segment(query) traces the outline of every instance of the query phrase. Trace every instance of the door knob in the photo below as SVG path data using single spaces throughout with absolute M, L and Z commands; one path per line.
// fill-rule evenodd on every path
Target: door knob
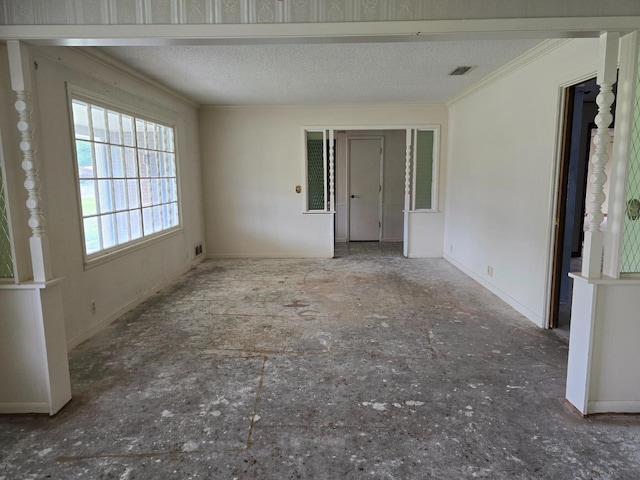
M 352 194 L 351 197 L 352 199 L 355 198 L 355 195 Z

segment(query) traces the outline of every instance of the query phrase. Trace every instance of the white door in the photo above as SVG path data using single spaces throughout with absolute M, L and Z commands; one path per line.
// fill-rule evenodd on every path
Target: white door
M 380 170 L 382 147 L 382 138 L 356 139 L 350 138 L 348 156 L 349 162 L 349 241 L 379 241 L 380 237 L 381 205 L 380 201 L 381 189 L 381 177 Z

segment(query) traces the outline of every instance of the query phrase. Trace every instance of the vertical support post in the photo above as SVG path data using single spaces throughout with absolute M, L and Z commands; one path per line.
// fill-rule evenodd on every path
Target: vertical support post
M 600 230 L 600 226 L 604 218 L 602 208 L 605 198 L 603 187 L 606 181 L 605 167 L 608 160 L 607 147 L 610 140 L 608 129 L 613 119 L 611 109 L 614 99 L 612 87 L 616 80 L 617 72 L 617 61 L 619 34 L 614 32 L 605 32 L 600 35 L 599 56 L 597 83 L 601 89 L 595 101 L 599 108 L 595 120 L 597 130 L 594 140 L 596 149 L 591 161 L 593 168 L 593 172 L 589 180 L 591 184 L 591 193 L 587 201 L 588 223 L 588 229 L 585 234 L 582 270 L 582 275 L 589 278 L 597 278 L 601 276 L 603 241 L 603 234 Z
M 626 213 L 626 197 L 634 112 L 638 65 L 638 32 L 631 32 L 620 39 L 620 67 L 618 80 L 616 112 L 615 135 L 613 146 L 611 175 L 609 181 L 608 217 L 605 238 L 603 273 L 611 278 L 620 278 L 621 256 L 624 228 L 624 220 Z
M 405 175 L 404 198 L 404 208 L 403 212 L 404 216 L 403 243 L 403 255 L 408 258 L 409 252 L 409 213 L 411 205 L 411 193 L 410 189 L 411 183 L 411 170 L 413 129 L 406 129 L 405 163 Z
M 26 205 L 30 213 L 28 224 L 32 231 L 30 242 L 31 260 L 34 282 L 44 282 L 52 278 L 51 273 L 48 243 L 45 228 L 46 224 L 42 209 L 42 200 L 40 196 L 40 180 L 38 175 L 36 137 L 34 130 L 32 114 L 33 110 L 31 98 L 32 88 L 31 75 L 29 67 L 29 54 L 25 46 L 17 41 L 7 41 L 12 89 L 16 94 L 17 100 L 14 105 L 19 117 L 17 127 L 21 134 L 20 148 L 23 155 L 22 165 L 26 178 L 24 186 L 28 194 Z
M 0 379 L 10 379 L 13 385 L 8 394 L 0 395 L 0 411 L 7 413 L 47 412 L 52 415 L 61 409 L 71 398 L 71 391 L 62 296 L 59 280 L 53 279 L 50 265 L 49 248 L 40 194 L 40 180 L 38 172 L 36 127 L 31 96 L 35 93 L 30 65 L 29 51 L 25 45 L 17 41 L 8 41 L 7 45 L 12 88 L 17 96 L 15 107 L 19 118 L 17 127 L 21 135 L 22 167 L 26 176 L 24 184 L 28 197 L 26 204 L 30 214 L 28 224 L 31 229 L 30 247 L 33 283 L 19 286 L 14 290 L 4 294 L 3 303 L 9 306 L 9 322 L 0 322 L 0 338 L 18 338 L 18 345 L 10 354 L 10 361 L 0 365 Z
M 334 134 L 334 130 L 330 128 L 329 133 L 329 211 L 333 213 L 335 210 L 335 163 Z

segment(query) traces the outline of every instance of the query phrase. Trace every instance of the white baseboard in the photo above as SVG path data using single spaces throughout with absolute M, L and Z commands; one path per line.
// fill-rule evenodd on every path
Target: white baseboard
M 381 239 L 381 242 L 387 242 L 392 243 L 390 242 L 399 243 L 403 242 L 403 238 L 401 237 L 399 238 L 385 238 Z
M 434 259 L 439 258 L 437 259 L 443 258 L 441 253 L 425 252 L 409 252 L 407 256 L 407 258 L 418 259 Z
M 506 303 L 539 327 L 544 329 L 544 323 L 542 318 L 499 288 L 485 280 L 484 278 L 466 267 L 450 256 L 445 254 L 443 258 L 464 273 L 497 296 Z
M 11 403 L 0 403 L 0 414 L 16 414 L 37 413 L 41 413 L 50 414 L 50 408 L 48 402 L 13 402 Z
M 156 284 L 123 306 L 92 325 L 86 330 L 67 341 L 67 347 L 68 351 L 97 334 L 123 315 L 137 306 L 149 298 L 159 290 L 164 288 L 181 276 L 188 272 L 194 266 L 200 263 L 205 259 L 205 255 L 200 255 L 190 263 L 184 266 L 165 280 Z
M 587 415 L 591 414 L 614 413 L 640 413 L 640 401 L 589 401 L 588 406 Z

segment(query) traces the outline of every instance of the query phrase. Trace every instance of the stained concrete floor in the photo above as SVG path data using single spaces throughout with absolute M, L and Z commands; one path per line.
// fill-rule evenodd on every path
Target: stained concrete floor
M 336 260 L 208 260 L 69 354 L 74 398 L 55 418 L 33 415 L 0 417 L 0 479 L 344 479 L 640 479 L 640 422 L 636 416 L 603 416 L 582 420 L 563 404 L 567 343 L 556 335 L 539 329 L 443 260 L 409 260 L 401 258 L 399 245 L 338 244 Z

